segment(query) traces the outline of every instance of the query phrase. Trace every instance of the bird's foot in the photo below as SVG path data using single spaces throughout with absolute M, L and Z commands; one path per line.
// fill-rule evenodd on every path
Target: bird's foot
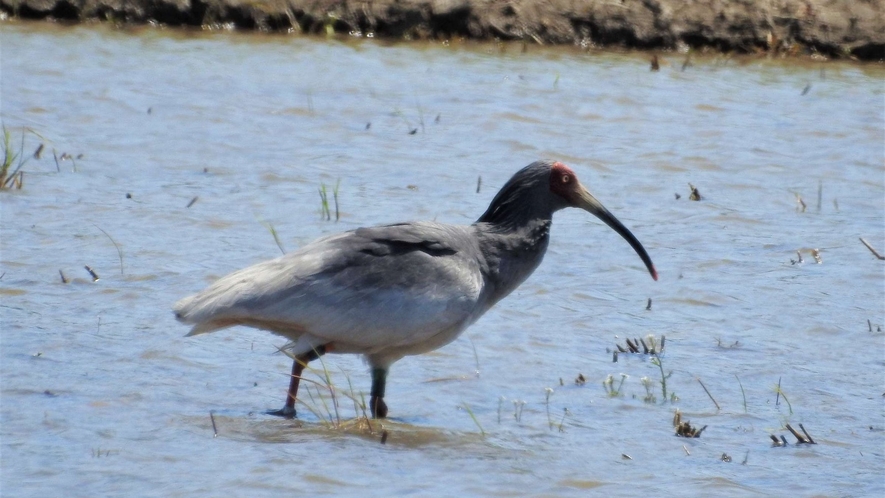
M 371 413 L 373 418 L 378 419 L 387 418 L 388 408 L 382 398 L 378 397 L 371 397 L 370 402 Z
M 286 406 L 284 408 L 277 410 L 270 410 L 266 412 L 269 415 L 277 416 L 282 417 L 288 419 L 292 419 L 296 417 L 296 411 L 294 407 Z

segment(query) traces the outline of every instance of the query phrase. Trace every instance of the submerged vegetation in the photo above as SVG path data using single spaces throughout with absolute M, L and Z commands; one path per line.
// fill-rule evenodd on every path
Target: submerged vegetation
M 0 190 L 15 189 L 21 189 L 23 186 L 23 173 L 22 168 L 28 159 L 24 154 L 25 132 L 23 131 L 21 135 L 21 142 L 17 150 L 12 140 L 12 133 L 4 126 L 2 127 L 3 139 L 3 161 L 0 167 Z M 37 156 L 42 150 L 42 144 L 35 153 Z
M 321 203 L 321 218 L 330 221 L 331 219 L 331 212 L 328 197 L 328 189 L 325 183 L 321 183 L 319 190 L 319 192 Z M 335 213 L 335 220 L 337 223 L 340 219 L 338 196 L 340 182 L 340 177 L 332 190 Z

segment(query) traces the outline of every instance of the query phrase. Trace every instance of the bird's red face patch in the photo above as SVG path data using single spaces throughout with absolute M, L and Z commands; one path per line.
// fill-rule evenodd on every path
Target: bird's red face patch
M 580 184 L 573 170 L 561 162 L 554 162 L 551 168 L 550 183 L 551 191 L 570 201 L 573 199 L 576 186 Z

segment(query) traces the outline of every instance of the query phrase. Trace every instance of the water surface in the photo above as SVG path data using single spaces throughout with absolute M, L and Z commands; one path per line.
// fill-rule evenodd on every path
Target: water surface
M 861 236 L 885 252 L 885 169 L 883 165 L 883 69 L 879 66 L 760 59 L 696 58 L 682 71 L 682 55 L 666 55 L 661 72 L 651 73 L 645 55 L 471 44 L 398 44 L 265 35 L 0 23 L 1 118 L 17 140 L 25 126 L 27 153 L 45 142 L 42 159 L 27 162 L 24 189 L 1 193 L 0 428 L 3 494 L 214 496 L 343 495 L 587 495 L 726 495 L 771 494 L 878 495 L 883 493 L 885 269 L 857 239 Z M 447 348 L 394 364 L 387 391 L 392 420 L 365 428 L 349 399 L 340 397 L 339 428 L 331 405 L 315 397 L 296 421 L 284 421 L 262 414 L 282 404 L 290 361 L 275 350 L 284 340 L 243 327 L 192 339 L 173 318 L 170 305 L 221 275 L 280 253 L 268 226 L 288 251 L 326 233 L 415 218 L 470 224 L 514 171 L 539 158 L 561 159 L 644 242 L 662 278 L 654 283 L 624 240 L 583 212 L 558 213 L 546 262 L 528 281 Z M 649 334 L 665 335 L 666 399 L 661 391 L 661 370 L 646 357 L 625 355 L 612 364 L 614 344 Z M 357 396 L 368 391 L 370 378 L 358 357 L 328 356 L 324 364 L 340 391 Z M 340 222 L 321 220 L 318 188 L 339 183 Z M 676 408 L 696 427 L 708 426 L 698 439 L 675 438 L 671 419 Z M 807 428 L 819 444 L 795 446 L 786 424 Z M 772 447 L 769 434 L 786 435 L 788 448 Z M 688 201 L 688 182 L 698 187 L 704 200 Z M 602 387 L 610 374 L 616 389 L 626 374 L 617 397 Z M 56 166 L 51 151 L 74 155 Z M 701 377 L 719 409 L 696 380 Z M 101 276 L 94 283 L 84 264 Z

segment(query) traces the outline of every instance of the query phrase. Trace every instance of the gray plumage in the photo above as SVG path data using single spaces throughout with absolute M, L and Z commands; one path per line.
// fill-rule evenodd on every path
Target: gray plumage
M 179 321 L 195 325 L 188 335 L 196 335 L 240 324 L 270 331 L 291 340 L 288 349 L 306 362 L 311 351 L 364 354 L 373 370 L 383 370 L 404 356 L 429 352 L 453 341 L 461 332 L 522 283 L 539 266 L 547 248 L 552 216 L 556 210 L 569 206 L 584 207 L 621 233 L 639 253 L 655 280 L 657 276 L 641 244 L 582 187 L 570 169 L 560 163 L 536 162 L 517 172 L 496 196 L 485 213 L 472 225 L 462 226 L 431 222 L 414 222 L 362 228 L 322 238 L 282 257 L 257 264 L 225 276 L 200 293 L 180 300 L 173 308 Z M 294 404 L 297 380 L 289 392 Z M 383 399 L 383 375 L 379 391 Z

